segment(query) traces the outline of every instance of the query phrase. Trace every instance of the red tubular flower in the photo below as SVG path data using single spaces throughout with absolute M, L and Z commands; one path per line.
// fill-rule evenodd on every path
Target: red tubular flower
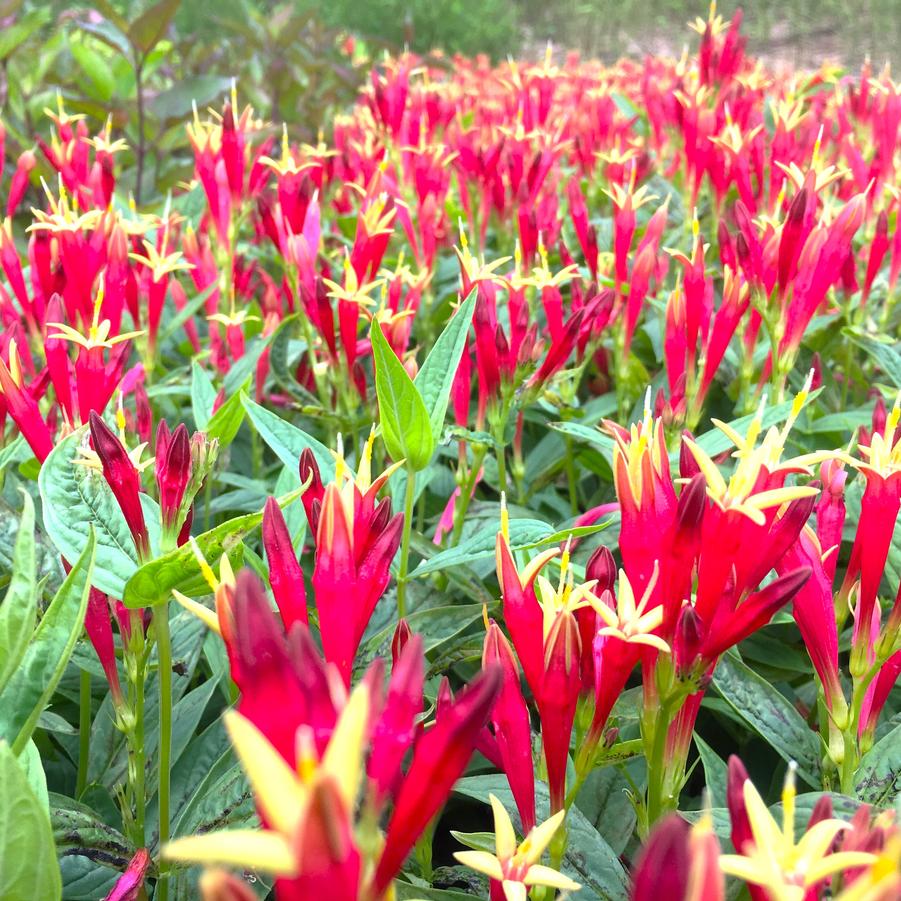
M 865 483 L 857 531 L 844 581 L 840 593 L 846 599 L 855 580 L 859 578 L 858 598 L 854 612 L 855 622 L 855 642 L 870 643 L 874 636 L 874 613 L 877 609 L 877 596 L 901 502 L 901 438 L 896 437 L 896 428 L 901 420 L 901 408 L 896 401 L 881 433 L 877 432 L 871 437 L 869 447 L 859 448 L 867 462 L 860 462 L 852 458 L 846 459 L 864 475 Z
M 317 746 L 321 750 L 327 742 L 337 716 L 330 687 L 330 675 L 305 629 L 296 625 L 288 639 L 273 613 L 261 583 L 253 573 L 244 569 L 231 586 L 226 579 L 217 589 L 216 598 L 219 626 L 228 650 L 231 675 L 241 693 L 237 709 L 262 732 L 290 765 L 295 765 L 297 751 L 296 734 L 299 725 L 306 724 L 312 727 Z
M 414 742 L 417 728 L 416 719 L 422 710 L 423 698 L 424 663 L 422 636 L 412 634 L 393 667 L 384 706 L 376 724 L 371 739 L 372 751 L 367 764 L 367 771 L 370 781 L 370 796 L 376 812 L 380 810 L 389 796 L 395 792 L 402 776 L 401 767 L 404 757 Z
M 775 613 L 791 600 L 811 576 L 811 567 L 803 566 L 778 577 L 762 589 L 750 595 L 731 612 L 725 603 L 718 608 L 708 631 L 706 640 L 701 649 L 701 657 L 708 661 L 714 661 L 723 653 L 769 622 Z
M 629 901 L 721 901 L 725 896 L 724 878 L 719 868 L 719 842 L 712 830 L 709 816 L 705 815 L 692 827 L 679 814 L 673 813 L 659 821 L 651 833 L 636 862 Z
M 168 533 L 180 528 L 182 505 L 191 475 L 192 465 L 191 444 L 187 429 L 183 423 L 179 424 L 170 436 L 167 424 L 162 420 L 158 426 L 156 444 L 155 475 L 159 490 L 159 497 L 163 529 Z
M 140 501 L 140 479 L 138 471 L 120 440 L 97 413 L 92 411 L 90 415 L 90 429 L 93 447 L 101 463 L 103 474 L 117 501 L 131 533 L 140 558 L 145 559 L 150 555 L 149 538 Z
M 864 738 L 867 744 L 872 745 L 879 716 L 884 708 L 890 693 L 901 675 L 901 651 L 896 651 L 881 667 L 875 679 L 868 688 L 861 710 L 859 726 L 859 735 Z
M 470 759 L 476 738 L 487 721 L 504 679 L 498 667 L 481 672 L 456 698 L 431 728 L 417 742 L 411 763 L 397 796 L 393 812 L 387 827 L 384 847 L 373 881 L 374 894 L 378 897 L 387 889 L 419 835 L 441 807 Z
M 323 488 L 314 457 L 301 458 L 301 478 L 313 474 L 311 485 L 304 496 L 311 527 L 316 533 L 315 564 L 312 578 L 324 652 L 327 660 L 336 664 L 346 685 L 350 684 L 351 671 L 355 654 L 375 606 L 387 587 L 390 576 L 389 567 L 399 546 L 404 514 L 391 515 L 389 498 L 376 503 L 376 496 L 396 467 L 392 467 L 374 480 L 370 481 L 370 463 L 374 432 L 366 446 L 363 462 L 355 479 L 351 478 L 342 459 L 336 470 L 336 480 Z
M 483 643 L 482 663 L 483 670 L 499 664 L 503 677 L 502 686 L 491 714 L 491 722 L 502 768 L 508 779 L 522 822 L 524 834 L 536 824 L 534 770 L 532 755 L 530 715 L 520 687 L 519 669 L 511 647 L 497 624 L 491 621 Z
M 25 438 L 38 460 L 43 462 L 55 445 L 51 432 L 41 415 L 37 400 L 23 384 L 22 374 L 15 342 L 11 340 L 9 348 L 9 369 L 0 359 L 0 391 L 8 413 Z
M 262 525 L 262 538 L 269 569 L 269 580 L 286 632 L 290 632 L 292 625 L 297 622 L 309 625 L 303 573 L 292 543 L 290 534 L 282 512 L 275 498 L 270 496 L 265 503 Z
M 11 180 L 7 199 L 6 216 L 12 218 L 15 214 L 29 185 L 30 174 L 36 164 L 35 153 L 29 149 L 22 152 L 18 159 L 16 169 Z
M 151 860 L 149 852 L 145 849 L 139 849 L 129 863 L 125 872 L 120 876 L 112 890 L 106 896 L 105 901 L 135 901 L 144 896 L 144 882 Z
M 580 671 L 581 646 L 578 627 L 573 615 L 565 610 L 558 613 L 545 640 L 544 669 L 540 693 L 537 697 L 549 787 L 551 813 L 563 809 L 566 791 L 566 772 L 571 735 L 581 686 Z
M 110 688 L 114 702 L 118 705 L 123 700 L 116 661 L 115 648 L 110 616 L 111 612 L 107 596 L 95 588 L 91 588 L 85 618 L 85 630 L 102 666 Z

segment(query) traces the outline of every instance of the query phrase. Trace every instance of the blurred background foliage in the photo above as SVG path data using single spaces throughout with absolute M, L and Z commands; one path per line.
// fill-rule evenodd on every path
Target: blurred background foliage
M 270 123 L 288 122 L 294 138 L 314 143 L 336 113 L 351 103 L 371 64 L 383 51 L 440 49 L 444 53 L 539 56 L 548 41 L 611 61 L 622 54 L 677 53 L 691 36 L 684 24 L 693 17 L 706 14 L 707 3 L 684 0 L 332 0 L 269 2 L 265 0 L 188 0 L 64 2 L 60 0 L 0 0 L 0 115 L 7 131 L 6 152 L 12 159 L 44 132 L 44 110 L 56 111 L 59 94 L 68 112 L 86 114 L 92 134 L 109 118 L 115 136 L 123 136 L 129 144 L 123 169 L 131 174 L 129 186 L 138 201 L 159 196 L 191 176 L 192 164 L 185 127 L 193 106 L 219 105 L 234 78 L 242 101 L 250 103 Z M 901 54 L 901 0 L 749 0 L 744 25 L 751 49 L 773 65 L 818 65 L 826 57 L 854 68 L 869 54 L 876 65 Z M 720 2 L 722 13 L 731 15 L 738 3 Z

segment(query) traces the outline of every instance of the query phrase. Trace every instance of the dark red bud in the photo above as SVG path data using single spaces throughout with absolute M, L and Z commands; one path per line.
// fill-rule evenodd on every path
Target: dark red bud
M 391 646 L 392 662 L 395 667 L 403 651 L 413 634 L 408 623 L 405 618 L 401 618 L 396 627 L 392 640 Z
M 597 596 L 608 590 L 613 590 L 616 580 L 617 571 L 615 561 L 612 553 L 608 547 L 602 545 L 593 552 L 586 564 L 586 579 L 591 580 L 597 580 L 597 584 L 593 591 Z

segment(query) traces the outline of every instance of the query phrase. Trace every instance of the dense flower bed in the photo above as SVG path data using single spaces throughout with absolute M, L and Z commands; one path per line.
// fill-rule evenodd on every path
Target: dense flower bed
M 901 538 L 894 535 L 901 498 L 898 320 L 901 89 L 887 73 L 773 73 L 745 55 L 739 24 L 710 15 L 690 56 L 602 64 L 549 54 L 543 63 L 391 58 L 378 65 L 356 103 L 316 146 L 298 145 L 232 97 L 188 126 L 196 178 L 159 203 L 138 207 L 117 187 L 119 139 L 109 127 L 96 136 L 60 101 L 47 132 L 7 170 L 0 248 L 0 470 L 6 591 L 0 612 L 0 893 L 2 898 L 163 898 L 396 899 L 721 899 L 745 885 L 752 899 L 879 901 L 901 897 L 901 836 L 894 812 L 901 755 L 896 679 L 901 671 Z

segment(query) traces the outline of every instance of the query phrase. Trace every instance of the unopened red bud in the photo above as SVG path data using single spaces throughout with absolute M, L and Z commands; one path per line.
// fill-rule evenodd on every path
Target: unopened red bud
M 683 430 L 682 435 L 683 440 L 680 444 L 679 467 L 681 477 L 685 479 L 690 479 L 700 473 L 700 468 L 688 445 L 686 444 L 684 439 L 694 440 L 693 434 L 688 430 Z
M 673 656 L 676 670 L 680 677 L 685 677 L 692 669 L 696 661 L 704 640 L 705 631 L 703 623 L 691 605 L 686 605 L 681 610 L 677 621 L 673 646 Z
M 191 443 L 186 426 L 181 422 L 172 434 L 163 455 L 157 454 L 155 472 L 158 485 L 162 520 L 165 530 L 176 527 L 179 513 L 191 475 L 192 465 Z
M 140 556 L 145 559 L 149 554 L 149 539 L 140 500 L 140 477 L 125 448 L 118 438 L 95 411 L 91 411 L 89 419 L 93 446 L 100 460 L 104 476 L 113 493 L 124 516 Z
M 593 591 L 598 596 L 605 591 L 613 590 L 617 573 L 615 561 L 612 553 L 608 547 L 602 545 L 593 552 L 586 564 L 586 579 L 591 580 L 596 580 L 597 584 Z
M 823 382 L 822 373 L 822 362 L 819 352 L 815 352 L 812 357 L 811 364 L 812 377 L 811 382 L 811 390 L 815 390 L 822 386 Z
M 706 509 L 706 480 L 703 474 L 699 472 L 692 477 L 688 484 L 683 488 L 678 500 L 677 513 L 677 523 L 680 531 L 689 532 L 695 531 L 699 528 Z
M 401 618 L 397 625 L 393 636 L 391 646 L 392 662 L 395 666 L 403 651 L 413 634 L 407 621 L 405 618 Z

